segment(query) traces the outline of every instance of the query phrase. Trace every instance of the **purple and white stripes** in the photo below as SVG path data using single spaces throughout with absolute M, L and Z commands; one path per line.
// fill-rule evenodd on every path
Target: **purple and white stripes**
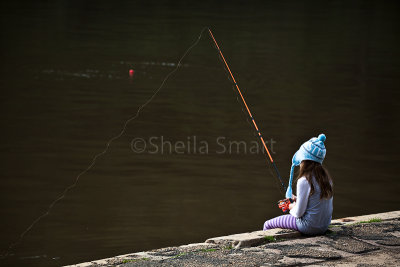
M 267 230 L 275 228 L 279 228 L 288 229 L 298 230 L 296 223 L 296 218 L 293 216 L 289 214 L 287 215 L 281 215 L 283 216 L 276 217 L 265 222 L 264 225 L 263 230 Z

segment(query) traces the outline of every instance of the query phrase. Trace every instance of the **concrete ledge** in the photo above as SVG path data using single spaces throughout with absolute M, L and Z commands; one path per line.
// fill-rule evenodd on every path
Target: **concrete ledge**
M 149 260 L 157 261 L 172 258 L 175 256 L 163 256 L 157 255 L 157 253 L 153 251 L 144 251 L 142 252 L 138 252 L 130 254 L 126 254 L 108 258 L 97 260 L 76 264 L 64 266 L 65 267 L 76 267 L 99 266 L 107 266 L 111 265 L 118 264 L 125 261 L 128 262 L 132 261 Z M 207 243 L 192 243 L 194 244 L 189 244 L 183 245 L 175 248 L 171 248 L 157 249 L 160 250 L 175 250 L 180 251 L 178 250 L 204 249 L 208 249 L 214 247 L 214 245 Z
M 301 235 L 298 231 L 279 229 L 281 228 L 278 228 L 265 231 L 257 231 L 245 233 L 231 235 L 212 238 L 206 240 L 206 243 L 216 244 L 234 247 L 234 248 L 249 247 L 258 245 L 266 242 L 267 241 L 266 237 L 272 237 L 276 239 L 291 238 L 301 236 Z
M 331 225 L 342 225 L 358 223 L 365 221 L 368 221 L 372 219 L 379 219 L 383 221 L 387 220 L 391 220 L 395 219 L 400 218 L 400 211 L 394 211 L 390 212 L 387 212 L 374 214 L 366 215 L 351 217 L 347 217 L 339 219 L 336 219 L 331 221 Z
M 129 254 L 98 260 L 72 265 L 68 266 L 84 267 L 89 266 L 102 266 L 117 265 L 125 263 L 131 263 L 143 261 L 162 261 L 172 259 L 177 257 L 177 255 L 182 255 L 199 251 L 211 251 L 216 249 L 227 248 L 236 251 L 242 250 L 257 249 L 256 246 L 262 246 L 272 240 L 291 239 L 302 236 L 299 232 L 291 230 L 279 229 L 280 228 L 263 231 L 258 231 L 224 236 L 207 239 L 204 243 L 198 243 L 185 245 L 177 247 L 166 248 Z M 389 212 L 381 213 L 337 219 L 331 222 L 331 226 L 344 226 L 363 222 L 367 222 L 372 219 L 378 219 L 383 221 L 400 219 L 400 211 Z M 293 244 L 304 239 L 298 239 L 296 240 L 287 240 L 283 243 Z M 395 231 L 391 234 L 396 237 L 400 236 L 400 232 Z M 290 259 L 290 255 L 297 251 L 296 249 L 288 254 Z M 353 240 L 349 240 L 349 247 L 351 242 L 356 242 Z M 341 227 L 333 227 L 332 230 L 336 229 Z M 344 253 L 341 257 L 346 257 Z M 315 238 L 324 238 L 324 236 Z M 327 246 L 325 249 L 330 250 Z
M 277 239 L 284 239 L 298 237 L 302 235 L 297 231 L 281 229 L 278 228 L 265 231 L 257 231 L 251 232 L 218 237 L 208 239 L 204 242 L 215 244 L 231 246 L 235 248 L 248 247 L 260 244 L 266 241 L 265 237 L 268 236 L 273 237 Z M 344 225 L 357 223 L 370 220 L 372 219 L 389 220 L 400 218 L 400 211 L 394 211 L 392 212 L 381 213 L 359 216 L 342 218 L 340 219 L 332 220 L 331 225 Z

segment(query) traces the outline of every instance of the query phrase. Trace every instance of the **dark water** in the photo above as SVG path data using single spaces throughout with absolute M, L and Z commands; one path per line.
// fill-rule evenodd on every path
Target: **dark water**
M 302 142 L 323 132 L 327 135 L 327 155 L 325 163 L 335 180 L 334 217 L 340 217 L 395 210 L 399 207 L 397 166 L 399 158 L 399 74 L 400 67 L 398 5 L 395 1 L 334 1 L 303 4 L 296 1 L 262 1 L 257 3 L 200 1 L 192 4 L 185 1 L 148 1 L 144 4 L 130 1 L 33 1 L 22 3 L 1 3 L 1 125 L 1 250 L 6 249 L 90 163 L 94 155 L 102 151 L 107 140 L 118 134 L 124 123 L 156 90 L 167 73 L 173 70 L 178 59 L 195 40 L 204 26 L 210 26 L 224 53 L 266 140 L 273 143 L 273 156 L 283 176 L 287 179 L 292 155 Z M 257 140 L 243 113 L 208 35 L 204 36 L 185 59 L 182 66 L 135 121 L 129 124 L 124 135 L 111 144 L 110 149 L 53 210 L 31 230 L 1 265 L 64 265 L 149 249 L 202 241 L 210 237 L 260 229 L 264 220 L 280 214 L 275 202 L 283 196 L 276 178 L 262 153 L 222 153 L 216 140 L 253 142 Z M 131 149 L 132 140 L 139 137 L 156 141 L 184 142 L 184 153 L 168 153 L 168 143 L 163 153 L 134 153 Z M 193 152 L 194 146 L 199 149 L 207 141 L 208 153 Z M 133 79 L 128 76 L 128 69 L 136 70 Z

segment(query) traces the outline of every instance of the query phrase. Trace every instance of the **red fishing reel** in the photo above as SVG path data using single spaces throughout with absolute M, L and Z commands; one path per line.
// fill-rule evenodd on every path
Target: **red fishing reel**
M 288 210 L 289 212 L 289 205 L 294 202 L 293 201 L 291 198 L 285 198 L 287 199 L 279 200 L 278 202 L 278 206 L 285 214 Z

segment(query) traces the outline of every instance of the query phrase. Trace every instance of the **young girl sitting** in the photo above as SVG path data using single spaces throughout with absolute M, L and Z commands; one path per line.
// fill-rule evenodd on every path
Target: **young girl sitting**
M 326 138 L 325 134 L 320 134 L 317 138 L 313 138 L 303 144 L 293 157 L 291 170 L 288 188 L 286 194 L 286 198 L 291 198 L 295 201 L 289 205 L 290 214 L 277 217 L 267 221 L 264 224 L 263 230 L 275 228 L 281 228 L 297 230 L 304 234 L 311 235 L 323 234 L 327 230 L 332 218 L 333 204 L 333 183 L 326 169 L 322 166 L 322 162 L 325 157 L 326 153 L 324 142 Z M 300 171 L 297 180 L 297 197 L 292 194 L 292 183 L 294 167 L 300 165 Z

